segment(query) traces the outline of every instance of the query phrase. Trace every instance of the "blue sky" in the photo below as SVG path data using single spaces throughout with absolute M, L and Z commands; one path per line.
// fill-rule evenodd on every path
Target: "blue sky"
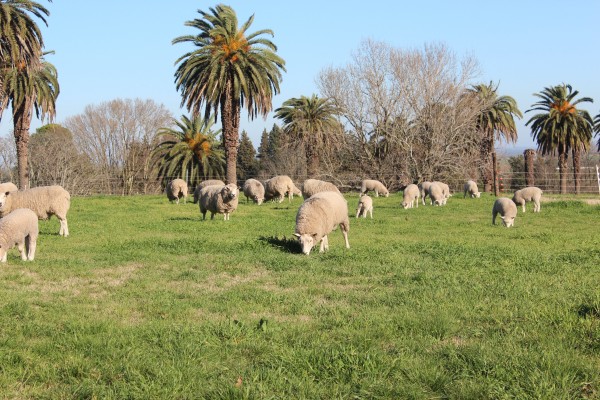
M 364 39 L 383 41 L 397 48 L 422 49 L 425 44 L 444 43 L 460 58 L 467 55 L 473 56 L 479 61 L 482 73 L 476 83 L 499 82 L 499 94 L 513 96 L 523 112 L 537 100 L 532 94 L 548 86 L 569 82 L 583 96 L 595 98 L 595 103 L 583 106 L 594 116 L 600 112 L 600 58 L 597 23 L 600 18 L 600 2 L 596 0 L 574 2 L 556 1 L 429 1 L 413 2 L 385 0 L 355 1 L 313 1 L 236 0 L 223 3 L 234 7 L 241 23 L 254 13 L 255 19 L 250 32 L 271 28 L 275 35 L 272 40 L 278 47 L 278 54 L 287 62 L 280 93 L 273 101 L 275 108 L 289 98 L 318 93 L 315 81 L 322 68 L 345 65 Z M 47 50 L 56 51 L 47 59 L 57 67 L 61 91 L 57 104 L 57 123 L 82 112 L 85 106 L 119 98 L 151 99 L 166 106 L 177 117 L 188 112 L 180 107 L 180 97 L 173 84 L 174 61 L 189 49 L 184 44 L 171 45 L 172 38 L 197 32 L 183 23 L 199 16 L 197 9 L 207 11 L 219 3 L 194 0 L 118 0 L 92 1 L 38 0 L 50 10 L 47 27 L 42 27 Z M 241 123 L 256 145 L 264 128 L 270 129 L 275 121 L 271 116 L 250 121 L 244 112 Z M 534 146 L 525 123 L 530 114 L 518 122 L 519 139 L 516 150 Z M 5 112 L 0 127 L 0 135 L 7 136 L 13 124 L 9 112 Z M 32 131 L 43 124 L 33 120 Z

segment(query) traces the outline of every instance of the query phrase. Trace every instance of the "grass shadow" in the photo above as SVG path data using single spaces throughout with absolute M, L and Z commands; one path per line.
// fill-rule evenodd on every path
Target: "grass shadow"
M 284 236 L 281 238 L 274 236 L 260 236 L 259 239 L 261 241 L 266 242 L 270 245 L 282 251 L 290 253 L 301 253 L 301 249 L 300 245 L 296 239 L 292 238 L 287 238 Z

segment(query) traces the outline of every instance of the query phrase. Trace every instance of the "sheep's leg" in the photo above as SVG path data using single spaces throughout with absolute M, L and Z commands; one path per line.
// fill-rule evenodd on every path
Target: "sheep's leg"
M 61 218 L 63 219 L 58 219 L 60 220 L 60 224 L 59 235 L 62 236 L 66 237 L 70 235 L 69 234 L 67 220 L 66 218 Z
M 359 208 L 361 207 L 357 208 L 356 217 L 357 218 L 358 218 L 361 212 L 361 208 Z
M 497 224 L 495 222 L 497 216 L 497 212 L 495 210 L 493 213 L 492 223 L 493 225 Z
M 372 206 L 369 210 L 371 219 L 373 219 L 373 209 Z M 365 219 L 366 217 L 366 211 L 365 213 Z
M 3 254 L 0 257 L 0 262 L 7 262 L 7 252 L 8 251 L 0 250 Z
M 33 261 L 35 256 L 37 239 L 37 236 L 28 235 L 28 246 L 27 257 L 29 261 Z
M 328 239 L 327 235 L 325 236 L 323 236 L 321 240 L 319 252 L 322 253 L 326 250 L 328 249 Z
M 25 261 L 27 260 L 27 256 L 25 250 L 25 240 L 27 240 L 27 238 L 24 238 L 26 239 L 22 241 L 17 244 L 18 249 L 20 253 L 21 257 L 22 260 Z
M 345 241 L 345 245 L 348 250 L 350 247 L 348 237 L 348 229 L 344 226 L 340 226 L 340 229 L 343 235 Z
M 540 212 L 540 203 L 541 202 L 538 201 L 534 202 L 534 212 Z
M 214 220 L 215 212 L 214 214 L 211 210 L 211 220 Z

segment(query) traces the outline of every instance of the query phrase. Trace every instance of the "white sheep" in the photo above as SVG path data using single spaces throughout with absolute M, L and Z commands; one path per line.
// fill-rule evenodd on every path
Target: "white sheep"
M 409 208 L 413 208 L 414 204 L 418 208 L 420 193 L 419 187 L 414 184 L 410 184 L 406 186 L 403 192 L 403 198 L 402 207 L 405 209 Z
M 321 253 L 328 249 L 328 234 L 334 230 L 338 224 L 344 237 L 346 248 L 350 248 L 348 239 L 349 223 L 347 202 L 339 193 L 328 191 L 317 193 L 303 202 L 298 211 L 296 218 L 296 226 L 294 235 L 298 238 L 304 254 L 308 255 L 313 247 L 320 241 L 320 251 Z
M 512 201 L 517 205 L 522 205 L 522 211 L 525 212 L 525 203 L 528 201 L 532 201 L 534 204 L 534 212 L 540 212 L 540 201 L 543 191 L 537 187 L 531 186 L 515 191 Z
M 281 203 L 286 195 L 288 196 L 288 201 L 291 202 L 294 194 L 301 195 L 301 191 L 295 186 L 292 180 L 289 176 L 285 175 L 278 175 L 264 182 L 265 192 L 265 201 L 271 200 L 275 200 L 279 203 Z
M 0 183 L 0 193 L 16 191 L 18 191 L 18 188 L 14 183 L 10 182 L 3 182 L 5 183 Z
M 223 214 L 226 221 L 230 219 L 230 214 L 237 209 L 239 196 L 239 188 L 234 184 L 222 185 L 224 186 L 216 185 L 205 186 L 200 192 L 199 205 L 200 211 L 203 216 L 203 221 L 206 217 L 206 212 L 211 211 L 211 220 L 214 219 L 214 215 L 218 213 Z
M 57 184 L 52 186 L 43 186 L 21 191 L 9 192 L 0 193 L 0 217 L 5 215 L 18 208 L 28 208 L 34 211 L 39 219 L 45 220 L 54 215 L 59 219 L 60 223 L 59 235 L 67 237 L 69 233 L 67 219 L 67 214 L 70 207 L 70 193 Z
M 380 192 L 383 196 L 388 197 L 390 193 L 384 184 L 377 180 L 373 180 L 367 179 L 362 181 L 361 186 L 360 194 L 367 194 L 368 191 L 374 191 L 376 196 L 379 197 Z
M 443 187 L 437 183 L 433 181 L 429 187 L 429 196 L 431 200 L 431 204 L 435 206 L 441 206 L 446 204 L 446 202 L 447 198 L 445 196 Z
M 166 193 L 169 201 L 176 201 L 177 204 L 179 204 L 179 199 L 182 198 L 184 199 L 184 203 L 186 203 L 188 192 L 188 186 L 186 182 L 182 179 L 175 179 L 170 181 L 166 188 Z
M 307 199 L 313 195 L 320 192 L 327 191 L 332 191 L 340 193 L 339 189 L 332 183 L 325 181 L 314 179 L 308 179 L 303 182 L 302 189 L 302 195 L 304 199 Z
M 421 182 L 418 186 L 420 190 L 421 194 L 422 204 L 425 205 L 425 199 L 428 195 L 429 197 L 429 189 L 432 182 L 428 181 L 423 181 L 425 182 Z
M 37 238 L 39 233 L 38 224 L 38 218 L 35 212 L 26 208 L 17 208 L 0 219 L 0 262 L 7 262 L 7 252 L 16 244 L 23 261 L 33 261 L 35 256 Z
M 360 216 L 366 218 L 367 214 L 368 211 L 370 214 L 371 220 L 373 217 L 373 201 L 371 197 L 367 195 L 362 195 L 359 199 L 359 200 L 356 213 L 356 219 Z
M 497 198 L 493 206 L 492 215 L 492 224 L 495 225 L 496 217 L 499 213 L 505 227 L 511 227 L 514 223 L 517 213 L 517 208 L 514 202 L 511 199 L 504 197 Z
M 198 203 L 201 189 L 207 186 L 216 185 L 224 186 L 226 184 L 221 180 L 216 179 L 212 179 L 210 180 L 205 180 L 198 184 L 194 191 L 193 196 L 193 202 L 194 204 Z
M 480 193 L 478 190 L 477 184 L 476 182 L 472 180 L 468 180 L 464 185 L 464 197 L 465 199 L 468 193 L 471 198 L 480 198 Z
M 265 193 L 265 189 L 262 183 L 255 179 L 250 178 L 246 180 L 243 186 L 243 191 L 246 197 L 246 200 L 251 199 L 259 205 L 264 201 Z
M 435 183 L 439 185 L 442 189 L 443 194 L 446 200 L 453 195 L 450 193 L 449 185 L 443 182 L 439 181 L 435 181 L 431 183 Z M 444 204 L 446 203 L 445 201 Z

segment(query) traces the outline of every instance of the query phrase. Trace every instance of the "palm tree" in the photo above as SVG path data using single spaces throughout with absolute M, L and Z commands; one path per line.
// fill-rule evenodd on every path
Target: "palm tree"
M 41 58 L 35 65 L 28 65 L 22 64 L 11 67 L 3 71 L 4 92 L 8 103 L 11 105 L 14 125 L 14 134 L 17 152 L 19 189 L 29 188 L 28 159 L 29 130 L 34 109 L 37 118 L 44 120 L 47 116 L 51 121 L 56 113 L 55 103 L 60 91 L 59 87 L 56 68 L 50 63 Z
M 182 102 L 192 114 L 198 115 L 203 105 L 205 119 L 213 110 L 215 120 L 220 110 L 224 145 L 227 163 L 226 179 L 228 183 L 236 183 L 236 165 L 239 134 L 240 111 L 243 107 L 247 108 L 251 120 L 259 114 L 265 118 L 272 108 L 272 97 L 278 93 L 281 76 L 281 71 L 285 71 L 284 60 L 275 54 L 277 47 L 269 40 L 260 36 L 264 34 L 273 35 L 272 30 L 261 30 L 254 33 L 246 33 L 254 19 L 253 15 L 239 28 L 235 11 L 231 7 L 220 4 L 206 12 L 199 10 L 201 18 L 186 22 L 185 25 L 199 29 L 200 34 L 176 37 L 172 44 L 189 42 L 197 48 L 185 54 L 176 61 L 178 65 L 175 75 L 176 88 L 182 92 Z
M 314 94 L 310 98 L 305 96 L 298 98 L 292 98 L 284 102 L 281 107 L 275 110 L 275 117 L 282 120 L 284 132 L 289 135 L 296 143 L 304 148 L 307 160 L 308 177 L 316 177 L 319 171 L 320 155 L 322 151 L 338 143 L 341 135 L 341 126 L 335 115 L 339 115 L 339 110 L 330 99 L 323 99 Z
M 530 118 L 526 125 L 531 123 L 532 135 L 543 155 L 548 154 L 558 154 L 559 159 L 560 189 L 561 194 L 565 194 L 567 190 L 566 172 L 567 168 L 567 159 L 569 150 L 582 151 L 589 149 L 594 123 L 588 111 L 577 109 L 577 105 L 584 102 L 594 102 L 591 98 L 586 97 L 575 99 L 579 92 L 572 89 L 571 85 L 563 84 L 552 87 L 547 87 L 539 93 L 533 94 L 542 100 L 535 103 L 532 108 L 526 111 L 543 111 Z M 580 178 L 576 175 L 576 181 Z
M 600 134 L 600 119 L 600 113 L 595 117 L 594 122 L 594 129 L 597 135 L 598 134 Z M 599 136 L 599 138 L 597 144 L 598 151 L 600 151 L 600 135 Z
M 166 181 L 179 177 L 194 185 L 201 180 L 210 177 L 221 178 L 224 170 L 224 157 L 223 152 L 216 144 L 219 131 L 212 131 L 214 117 L 203 119 L 197 116 L 192 119 L 181 115 L 181 121 L 175 121 L 176 129 L 164 128 L 158 131 L 160 142 L 153 150 L 153 155 L 159 158 L 158 163 L 158 176 Z
M 503 139 L 507 142 L 515 143 L 518 136 L 514 116 L 522 118 L 522 113 L 518 108 L 516 100 L 509 96 L 498 96 L 497 92 L 498 86 L 491 82 L 488 84 L 481 84 L 473 86 L 467 91 L 477 97 L 481 105 L 481 110 L 476 121 L 476 126 L 481 135 L 480 153 L 481 157 L 481 173 L 484 184 L 484 191 L 489 192 L 491 189 L 491 183 L 494 182 L 494 192 L 497 193 L 496 176 L 491 176 L 496 169 L 492 162 L 495 156 L 495 141 Z
M 30 14 L 40 19 L 47 25 L 45 17 L 49 15 L 49 11 L 37 2 L 25 0 L 0 0 L 0 119 L 8 104 L 8 99 L 4 82 L 4 77 L 8 69 L 19 66 L 35 66 L 39 61 L 43 46 L 43 39 L 40 31 Z

